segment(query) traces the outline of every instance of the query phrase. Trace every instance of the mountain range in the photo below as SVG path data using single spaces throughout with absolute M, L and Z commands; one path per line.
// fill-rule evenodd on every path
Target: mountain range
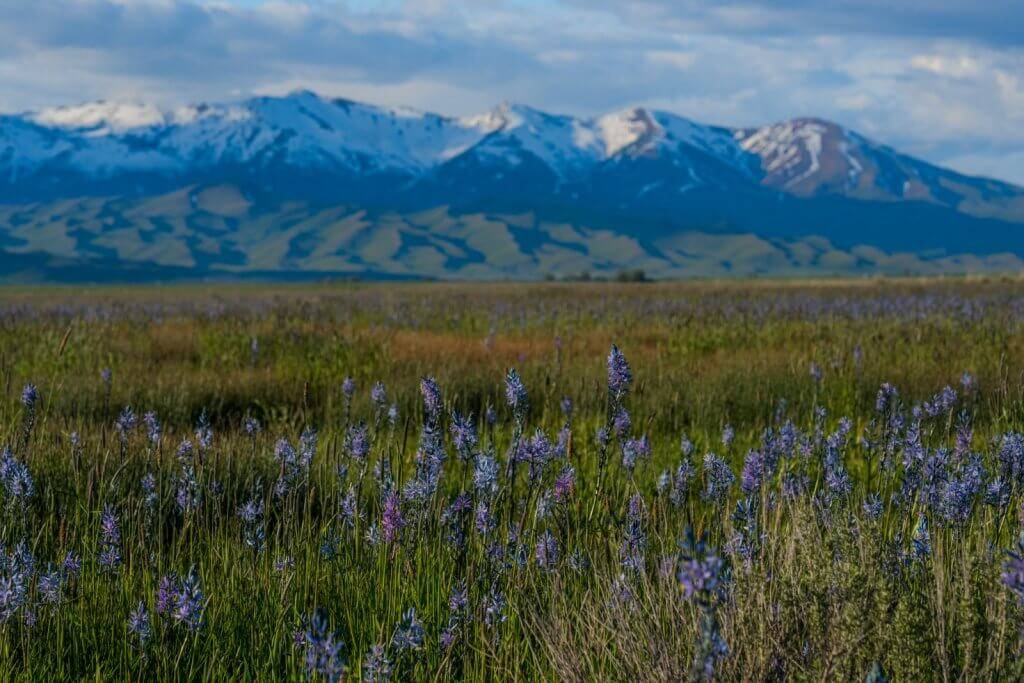
M 1012 271 L 1024 266 L 1024 189 L 998 180 L 970 177 L 907 156 L 829 121 L 805 117 L 754 129 L 703 125 L 671 113 L 632 108 L 589 119 L 557 115 L 505 103 L 480 116 L 456 118 L 300 93 L 164 110 L 149 105 L 100 102 L 0 116 L 0 279 L 11 281 L 131 281 L 184 279 L 437 278 L 466 279 L 530 279 L 641 270 L 651 277 Z

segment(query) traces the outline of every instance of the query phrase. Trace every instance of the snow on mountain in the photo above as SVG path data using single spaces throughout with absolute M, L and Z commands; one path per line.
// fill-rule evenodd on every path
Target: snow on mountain
M 554 115 L 522 105 L 505 103 L 479 116 L 452 118 L 401 108 L 380 107 L 299 91 L 283 97 L 258 97 L 230 104 L 200 104 L 163 111 L 149 104 L 101 102 L 50 108 L 23 115 L 0 116 L 0 179 L 25 184 L 6 193 L 20 195 L 37 191 L 30 180 L 37 174 L 49 194 L 59 193 L 62 182 L 84 193 L 101 180 L 103 192 L 116 191 L 116 180 L 123 176 L 136 193 L 194 176 L 213 178 L 223 169 L 255 175 L 271 169 L 270 178 L 288 177 L 292 170 L 324 175 L 326 192 L 330 192 L 332 172 L 362 182 L 380 175 L 414 184 L 443 167 L 450 167 L 449 188 L 475 180 L 474 173 L 483 173 L 494 186 L 486 189 L 489 197 L 511 182 L 530 192 L 566 192 L 581 198 L 594 178 L 633 197 L 649 197 L 661 192 L 687 192 L 696 187 L 750 181 L 757 186 L 800 197 L 834 194 L 870 200 L 916 199 L 955 207 L 967 201 L 975 209 L 994 195 L 1016 201 L 1020 189 L 993 181 L 966 178 L 907 157 L 825 120 L 804 118 L 751 129 L 730 129 L 700 124 L 673 114 L 635 107 L 592 118 Z M 130 175 L 139 173 L 165 180 L 149 185 Z
M 136 129 L 162 125 L 167 122 L 165 114 L 152 104 L 124 103 L 99 101 L 73 106 L 62 106 L 43 109 L 28 116 L 31 120 L 42 126 L 80 131 L 88 135 L 100 135 L 121 134 Z

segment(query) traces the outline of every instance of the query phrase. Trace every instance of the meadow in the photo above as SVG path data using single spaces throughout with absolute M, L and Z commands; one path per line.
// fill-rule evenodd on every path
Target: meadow
M 1013 279 L 876 280 L 664 283 L 434 284 L 0 289 L 0 679 L 10 680 L 513 680 L 993 681 L 1024 678 L 1024 545 L 1024 281 Z

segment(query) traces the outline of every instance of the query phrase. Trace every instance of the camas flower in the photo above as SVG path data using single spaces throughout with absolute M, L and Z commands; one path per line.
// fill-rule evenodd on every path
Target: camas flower
M 525 416 L 528 409 L 528 397 L 526 389 L 520 377 L 514 368 L 508 370 L 506 377 L 505 384 L 506 401 L 517 421 L 521 422 Z
M 343 447 L 348 454 L 355 460 L 360 463 L 365 463 L 370 449 L 370 445 L 367 427 L 363 422 L 357 424 L 349 427 L 344 439 Z
M 615 344 L 613 345 L 607 359 L 607 381 L 608 389 L 613 401 L 619 402 L 627 395 L 632 379 L 632 374 L 628 363 L 625 357 Z
M 443 407 L 443 403 L 440 389 L 433 377 L 424 377 L 420 383 L 420 388 L 423 401 L 425 415 L 428 422 L 437 422 L 441 414 Z
M 726 462 L 713 453 L 709 452 L 705 455 L 704 464 L 704 470 L 706 478 L 706 486 L 703 496 L 706 501 L 720 501 L 726 498 L 735 480 L 735 476 Z
M 21 394 L 21 401 L 25 408 L 30 411 L 34 410 L 39 400 L 39 392 L 35 385 L 31 383 L 27 383 L 24 387 Z
M 535 548 L 535 556 L 538 566 L 542 569 L 549 571 L 553 570 L 557 564 L 558 556 L 558 546 L 556 540 L 550 531 L 546 530 L 540 535 Z
M 381 519 L 381 531 L 385 542 L 390 544 L 399 542 L 401 532 L 406 523 L 402 514 L 401 510 L 399 497 L 396 493 L 392 492 L 386 496 L 384 503 L 384 507 Z
M 390 680 L 392 672 L 392 666 L 385 649 L 382 645 L 378 644 L 373 646 L 364 660 L 362 668 L 363 679 L 364 683 L 383 683 Z
M 305 650 L 305 663 L 308 673 L 313 676 L 318 676 L 332 683 L 342 680 L 347 667 L 344 656 L 345 647 L 341 638 L 330 630 L 325 610 L 317 609 L 311 618 L 307 620 L 307 626 L 304 632 L 299 635 L 296 640 Z
M 129 615 L 127 622 L 128 631 L 138 639 L 140 648 L 145 646 L 151 635 L 151 626 L 149 613 L 144 602 L 140 601 L 138 605 Z
M 414 608 L 411 608 L 403 614 L 402 620 L 397 628 L 392 640 L 392 644 L 398 652 L 422 648 L 424 641 L 424 629 L 417 617 Z

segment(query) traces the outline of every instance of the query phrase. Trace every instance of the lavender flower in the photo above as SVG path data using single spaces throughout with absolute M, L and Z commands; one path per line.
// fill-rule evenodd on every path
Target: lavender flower
M 706 486 L 703 496 L 705 500 L 715 502 L 725 500 L 735 480 L 735 476 L 726 462 L 713 453 L 709 452 L 704 457 L 704 468 L 706 479 Z
M 247 415 L 243 420 L 243 429 L 247 436 L 254 438 L 260 433 L 261 429 L 260 422 L 255 418 Z
M 364 683 L 384 683 L 390 679 L 392 672 L 392 666 L 384 647 L 378 644 L 373 646 L 364 660 L 362 668 L 363 678 Z
M 420 388 L 423 400 L 425 415 L 429 423 L 436 423 L 440 417 L 443 407 L 441 392 L 435 380 L 431 377 L 424 377 L 420 383 Z
M 370 450 L 370 445 L 367 427 L 363 422 L 357 424 L 349 427 L 344 439 L 343 447 L 348 454 L 357 462 L 365 464 Z
M 308 621 L 307 629 L 297 639 L 304 648 L 306 669 L 311 675 L 323 677 L 323 679 L 332 683 L 342 680 L 347 667 L 344 657 L 344 644 L 340 637 L 330 630 L 325 610 L 317 609 Z
M 387 394 L 385 386 L 382 381 L 378 381 L 372 386 L 370 394 L 371 401 L 378 411 L 383 411 L 387 405 Z
M 386 496 L 384 503 L 384 507 L 381 519 L 381 528 L 384 541 L 389 544 L 395 543 L 399 542 L 401 532 L 406 523 L 402 514 L 400 506 L 400 501 L 396 493 L 392 492 Z
M 613 344 L 607 359 L 607 383 L 609 392 L 614 402 L 621 402 L 627 394 L 632 380 L 632 374 L 628 362 L 617 346 Z
M 140 648 L 144 648 L 151 636 L 151 625 L 149 613 L 144 602 L 140 601 L 138 605 L 129 615 L 127 622 L 127 626 L 129 633 L 138 639 Z
M 159 443 L 162 435 L 162 428 L 157 415 L 154 411 L 148 411 L 143 416 L 143 421 L 146 427 L 147 433 L 147 437 L 151 444 L 155 445 Z
M 127 438 L 129 433 L 138 425 L 138 419 L 131 406 L 125 406 L 115 421 L 115 429 L 117 430 L 119 437 L 123 440 Z
M 347 406 L 350 403 L 356 391 L 356 383 L 354 379 L 350 377 L 346 377 L 342 383 L 342 392 Z
M 622 445 L 622 463 L 624 467 L 631 475 L 638 460 L 651 457 L 651 447 L 646 435 L 638 439 L 627 439 Z
M 34 411 L 39 401 L 39 393 L 37 387 L 31 383 L 27 383 L 24 387 L 21 394 L 21 401 L 24 407 L 30 412 Z
M 199 584 L 199 577 L 193 568 L 185 579 L 178 584 L 174 597 L 170 615 L 174 622 L 183 625 L 188 631 L 197 631 L 203 623 L 203 614 L 205 603 L 203 594 Z
M 718 586 L 721 574 L 725 566 L 723 561 L 715 555 L 711 554 L 702 559 L 690 558 L 680 561 L 677 572 L 677 578 L 682 586 L 686 597 L 691 598 L 695 596 L 706 598 L 712 594 Z
M 505 381 L 505 385 L 506 401 L 514 416 L 517 422 L 522 422 L 528 410 L 528 397 L 526 389 L 520 377 L 514 368 L 508 370 Z
M 450 428 L 453 444 L 460 459 L 466 461 L 471 460 L 478 443 L 477 433 L 471 415 L 463 416 L 457 412 L 453 412 Z
M 542 570 L 551 571 L 555 568 L 558 558 L 558 547 L 557 542 L 553 535 L 549 531 L 545 530 L 540 536 L 537 542 L 535 550 L 535 557 L 538 565 Z
M 424 641 L 424 629 L 417 617 L 414 608 L 411 608 L 403 614 L 402 620 L 397 628 L 392 640 L 392 644 L 399 653 L 408 650 L 412 650 L 422 648 Z
M 9 504 L 15 504 L 24 508 L 35 493 L 35 487 L 33 479 L 27 465 L 14 457 L 9 447 L 5 446 L 0 454 L 0 481 L 3 487 Z

